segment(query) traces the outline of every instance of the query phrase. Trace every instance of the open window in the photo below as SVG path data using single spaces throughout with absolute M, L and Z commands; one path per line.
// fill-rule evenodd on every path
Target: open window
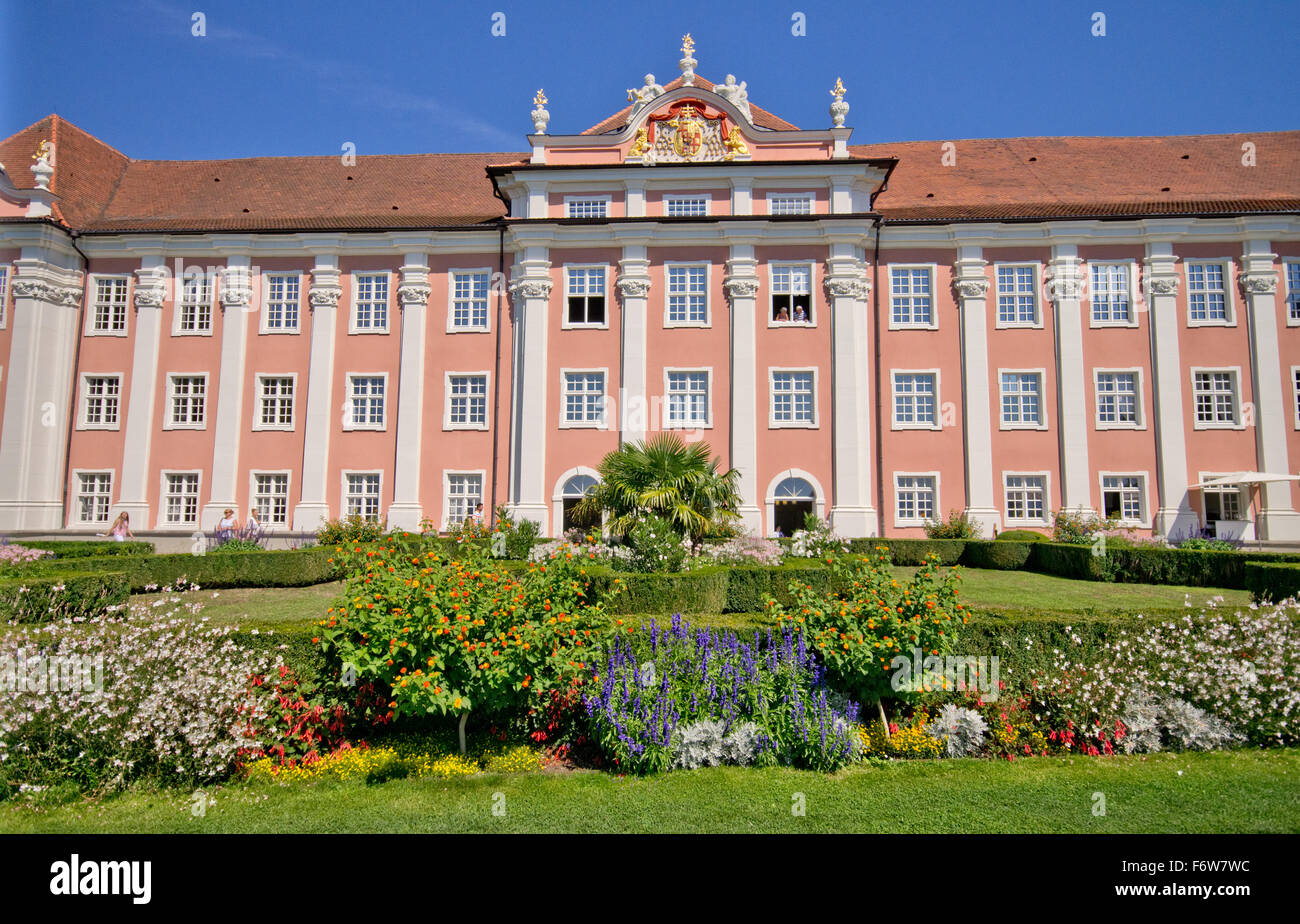
M 808 264 L 776 264 L 772 266 L 771 305 L 771 323 L 776 324 L 810 325 L 814 323 L 812 293 L 812 267 Z

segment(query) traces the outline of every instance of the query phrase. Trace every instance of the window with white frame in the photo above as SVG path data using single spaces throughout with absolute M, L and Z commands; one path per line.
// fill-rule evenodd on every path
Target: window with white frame
M 484 331 L 488 329 L 488 291 L 490 275 L 485 271 L 453 271 L 452 276 L 451 330 Z
M 705 196 L 670 196 L 665 199 L 665 214 L 669 217 L 700 217 L 709 215 L 709 198 Z
M 1008 520 L 1039 522 L 1046 522 L 1048 507 L 1045 475 L 1005 475 L 1006 516 Z
M 482 475 L 474 473 L 448 473 L 446 502 L 447 510 L 447 527 L 460 526 L 475 510 L 477 506 L 482 500 Z
M 487 374 L 449 374 L 447 378 L 447 421 L 449 429 L 487 429 Z
M 598 197 L 582 198 L 574 197 L 566 200 L 566 218 L 604 218 L 608 216 L 609 197 Z
M 915 267 L 893 266 L 890 270 L 891 325 L 897 327 L 932 327 L 934 318 L 932 275 L 930 267 Z
M 677 427 L 692 426 L 707 426 L 709 421 L 709 373 L 703 370 L 687 371 L 670 371 L 666 373 L 667 394 L 665 426 Z
M 580 325 L 604 325 L 606 321 L 606 284 L 607 268 L 603 266 L 596 267 L 566 267 L 566 284 L 567 324 L 571 326 Z
M 252 507 L 257 510 L 259 521 L 262 525 L 284 526 L 288 525 L 288 495 L 289 475 L 285 473 L 260 473 L 254 472 L 253 477 L 254 484 Z
M 205 426 L 206 387 L 207 379 L 206 375 L 170 375 L 169 382 L 168 427 L 173 428 L 187 428 L 200 429 Z
M 349 380 L 349 429 L 382 429 L 385 425 L 385 404 L 386 378 L 381 375 L 350 375 Z
M 387 273 L 354 273 L 353 330 L 361 332 L 385 332 L 388 328 L 388 302 L 389 278 Z
M 563 423 L 567 425 L 578 425 L 598 426 L 604 423 L 605 393 L 605 374 L 599 371 L 565 371 L 563 375 Z
M 272 273 L 265 276 L 265 286 L 266 298 L 263 315 L 265 331 L 293 332 L 298 330 L 299 320 L 301 277 L 299 273 Z
M 259 429 L 277 429 L 292 430 L 294 423 L 294 401 L 295 381 L 293 376 L 262 375 L 258 377 L 259 385 L 259 406 L 258 411 Z
M 1102 481 L 1103 514 L 1107 518 L 1117 518 L 1125 521 L 1140 522 L 1144 519 L 1144 477 L 1139 475 L 1104 475 Z
M 92 319 L 91 333 L 100 334 L 126 334 L 128 279 L 121 277 L 96 277 L 95 282 L 95 292 L 91 315 Z
M 773 370 L 771 374 L 771 422 L 773 427 L 792 426 L 816 426 L 815 374 L 812 370 L 784 371 Z
M 7 312 L 10 271 L 8 266 L 0 266 L 0 329 L 5 326 L 7 319 Z
M 1237 377 L 1234 370 L 1207 370 L 1193 372 L 1195 419 L 1197 427 L 1228 427 L 1237 425 L 1239 404 L 1237 392 Z
M 176 329 L 180 334 L 203 334 L 212 332 L 213 287 L 211 278 L 207 273 L 199 272 L 184 275 L 182 282 Z
M 1131 320 L 1131 294 L 1129 265 L 1125 263 L 1089 263 L 1091 316 L 1095 324 L 1128 324 Z
M 934 518 L 937 505 L 937 481 L 934 475 L 896 475 L 896 521 L 901 524 L 919 524 Z
M 768 197 L 769 215 L 809 215 L 813 213 L 813 196 L 809 194 L 775 194 Z
M 358 516 L 368 519 L 378 519 L 380 511 L 381 474 L 377 472 L 350 472 L 345 474 L 345 487 L 344 508 L 347 516 Z
M 1300 367 L 1293 367 L 1292 373 L 1294 389 L 1295 407 L 1294 421 L 1297 428 L 1300 429 Z
M 117 375 L 85 375 L 83 379 L 82 424 L 85 428 L 97 428 L 116 429 L 119 425 L 119 412 L 121 377 Z
M 1228 323 L 1228 296 L 1225 279 L 1226 270 L 1223 262 L 1187 262 L 1189 318 L 1193 324 Z
M 1289 323 L 1300 324 L 1300 261 L 1290 261 L 1284 261 L 1286 292 L 1287 318 Z
M 707 266 L 702 265 L 671 265 L 667 267 L 667 320 L 669 325 L 706 325 L 708 320 L 707 305 Z
M 1019 427 L 1036 428 L 1041 426 L 1043 421 L 1042 406 L 1042 374 L 1037 372 L 1002 372 L 1000 376 L 1001 392 L 1001 422 L 1004 427 Z
M 77 476 L 77 501 L 78 523 L 107 523 L 109 519 L 112 483 L 112 472 L 79 472 Z
M 197 526 L 199 502 L 199 473 L 170 473 L 164 472 L 163 477 L 164 482 L 163 501 L 163 525 L 168 526 Z
M 894 411 L 894 426 L 901 428 L 936 428 L 938 423 L 937 412 L 937 372 L 893 372 Z
M 812 265 L 805 263 L 774 263 L 771 270 L 771 320 L 778 323 L 811 323 L 813 319 L 812 288 Z
M 1099 428 L 1137 428 L 1141 425 L 1140 412 L 1139 376 L 1137 372 L 1099 371 L 1095 373 L 1097 420 Z
M 1221 520 L 1238 521 L 1243 519 L 1242 513 L 1243 509 L 1241 491 L 1240 487 L 1235 485 L 1218 486 L 1202 488 L 1205 519 L 1209 522 Z
M 1003 326 L 1034 326 L 1038 324 L 1037 292 L 1035 267 L 1031 265 L 997 265 L 996 272 L 998 325 Z

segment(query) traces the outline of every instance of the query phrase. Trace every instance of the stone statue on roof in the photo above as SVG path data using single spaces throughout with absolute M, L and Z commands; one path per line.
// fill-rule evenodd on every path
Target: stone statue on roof
M 632 115 L 636 115 L 640 110 L 649 105 L 651 101 L 665 92 L 664 88 L 655 82 L 654 74 L 646 74 L 644 78 L 644 85 L 640 88 L 628 89 L 628 100 L 634 103 L 632 110 Z
M 714 92 L 725 99 L 738 109 L 748 121 L 752 122 L 752 116 L 750 110 L 747 93 L 747 83 L 741 80 L 738 85 L 734 75 L 727 73 L 724 84 L 714 86 Z

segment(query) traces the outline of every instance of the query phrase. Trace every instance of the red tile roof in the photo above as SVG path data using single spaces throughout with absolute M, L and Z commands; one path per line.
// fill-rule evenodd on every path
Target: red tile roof
M 798 130 L 796 126 L 751 103 L 750 108 L 753 124 L 762 128 L 774 130 Z M 632 110 L 631 104 L 581 133 L 585 135 L 602 134 L 615 131 L 626 125 Z M 711 91 L 716 84 L 696 74 L 694 86 Z M 665 92 L 684 87 L 683 78 L 679 77 L 664 85 Z
M 40 141 L 50 139 L 57 145 L 53 189 L 59 197 L 54 218 L 83 231 L 240 231 L 382 229 L 465 226 L 497 219 L 505 211 L 484 171 L 488 165 L 527 162 L 527 153 L 384 155 L 358 157 L 355 166 L 344 166 L 338 157 L 270 157 L 209 161 L 134 161 L 57 116 L 50 116 L 0 142 L 0 159 L 17 187 L 32 188 L 31 157 Z M 899 160 L 886 188 L 876 199 L 875 209 L 891 221 L 992 220 L 1211 213 L 1300 212 L 1300 131 L 1141 138 L 1028 138 L 955 141 L 956 165 L 942 166 L 943 141 L 852 145 L 853 156 Z M 1242 144 L 1255 144 L 1256 167 L 1241 166 Z

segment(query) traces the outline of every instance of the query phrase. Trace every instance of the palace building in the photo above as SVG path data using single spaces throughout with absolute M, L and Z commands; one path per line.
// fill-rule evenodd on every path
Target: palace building
M 845 87 L 808 89 L 831 104 L 826 128 L 799 128 L 750 102 L 746 82 L 704 80 L 687 41 L 676 78 L 660 86 L 652 74 L 626 93 L 629 105 L 584 132 L 555 134 L 540 90 L 523 152 L 180 161 L 136 160 L 53 114 L 0 143 L 0 531 L 99 533 L 123 510 L 137 533 L 186 535 L 213 528 L 227 506 L 285 533 L 315 530 L 322 520 L 360 512 L 399 527 L 455 527 L 477 504 L 506 506 L 558 536 L 609 450 L 662 431 L 681 431 L 740 472 L 743 524 L 758 534 L 790 533 L 811 510 L 849 536 L 921 536 L 924 521 L 964 509 L 986 529 L 1047 528 L 1061 508 L 1117 517 L 1132 529 L 1175 538 L 1202 531 L 1275 542 L 1300 540 L 1300 473 L 1300 132 L 1121 138 L 1079 137 L 853 143 Z

